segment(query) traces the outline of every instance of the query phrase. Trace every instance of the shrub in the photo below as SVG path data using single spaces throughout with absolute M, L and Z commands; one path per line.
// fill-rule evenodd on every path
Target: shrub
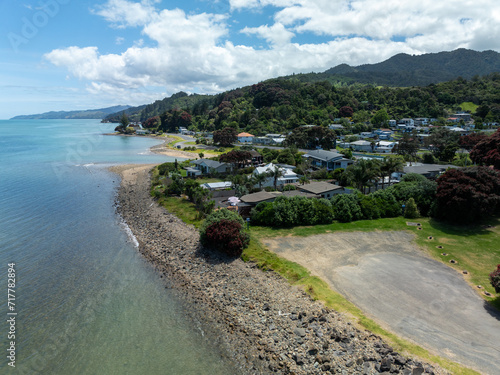
M 349 222 L 362 219 L 363 215 L 359 203 L 359 199 L 357 194 L 338 194 L 331 199 L 335 219 L 341 222 Z
M 269 226 L 273 226 L 274 219 L 274 215 L 273 204 L 270 202 L 262 202 L 252 209 L 251 213 L 251 217 L 252 223 L 256 225 Z
M 371 193 L 370 195 L 362 196 L 360 198 L 360 202 L 359 202 L 363 217 L 365 219 L 371 220 L 372 219 L 377 219 L 381 217 L 380 209 L 379 209 L 377 200 L 376 199 Z
M 274 215 L 274 226 L 279 227 L 291 227 L 297 224 L 298 212 L 297 208 L 297 204 L 294 204 L 293 200 L 282 196 L 275 198 L 273 203 Z
M 167 175 L 171 172 L 173 172 L 176 170 L 176 166 L 175 163 L 171 162 L 165 162 L 167 163 L 160 164 L 158 167 L 158 173 L 161 175 Z
M 248 234 L 242 231 L 242 226 L 239 222 L 225 219 L 222 219 L 221 221 L 213 223 L 206 228 L 204 244 L 214 248 L 230 256 L 240 256 L 244 248 L 248 246 L 249 238 Z
M 414 199 L 412 198 L 411 198 L 406 202 L 404 216 L 406 218 L 412 219 L 416 218 L 420 216 L 420 213 L 418 209 Z
M 244 230 L 244 222 L 240 215 L 227 209 L 221 209 L 211 213 L 203 222 L 199 230 L 201 243 L 207 246 L 214 248 L 229 255 L 240 255 L 243 248 L 247 247 L 249 240 L 249 236 Z
M 396 217 L 400 215 L 401 211 L 401 206 L 395 197 L 389 189 L 380 190 L 370 194 L 375 200 L 377 203 L 377 207 L 380 213 L 380 217 Z
M 497 270 L 493 272 L 489 275 L 489 277 L 491 284 L 495 289 L 496 293 L 500 293 L 500 264 L 498 265 L 497 266 Z

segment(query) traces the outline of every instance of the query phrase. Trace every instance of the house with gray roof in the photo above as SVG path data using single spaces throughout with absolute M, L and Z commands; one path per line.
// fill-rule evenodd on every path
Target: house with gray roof
M 297 186 L 297 189 L 300 191 L 319 196 L 323 198 L 330 198 L 334 195 L 346 192 L 344 187 L 336 185 L 327 182 L 321 181 L 316 182 L 312 182 L 308 184 L 300 185 Z
M 317 150 L 313 150 L 307 152 L 303 157 L 311 161 L 312 167 L 318 169 L 325 168 L 330 171 L 341 168 L 346 168 L 353 163 L 353 161 L 344 157 L 345 156 L 335 151 Z
M 221 163 L 221 162 L 208 159 L 200 159 L 189 162 L 194 166 L 187 169 L 188 177 L 192 177 L 197 176 L 204 174 L 219 173 L 226 173 L 230 172 L 231 168 L 229 164 L 225 163 Z

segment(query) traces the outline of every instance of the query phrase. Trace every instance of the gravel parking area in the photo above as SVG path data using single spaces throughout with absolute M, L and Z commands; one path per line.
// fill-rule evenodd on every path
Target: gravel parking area
M 500 361 L 500 314 L 492 309 L 476 294 L 459 273 L 447 266 L 430 258 L 413 243 L 413 236 L 409 231 L 394 232 L 370 232 L 332 233 L 307 237 L 270 238 L 263 242 L 271 250 L 286 258 L 299 263 L 330 284 L 332 288 L 340 292 L 383 326 L 439 355 L 473 368 L 485 374 L 499 374 Z

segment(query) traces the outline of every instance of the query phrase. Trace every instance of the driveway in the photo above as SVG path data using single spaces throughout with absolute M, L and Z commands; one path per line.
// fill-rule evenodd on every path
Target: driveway
M 500 366 L 500 314 L 491 310 L 466 282 L 460 274 L 451 268 L 430 258 L 413 243 L 413 235 L 407 231 L 394 232 L 366 232 L 333 233 L 306 237 L 270 238 L 262 241 L 269 249 L 286 258 L 302 265 L 327 282 L 335 290 L 339 292 L 363 310 L 365 314 L 400 336 L 411 340 L 437 354 L 477 370 L 485 374 L 498 375 Z

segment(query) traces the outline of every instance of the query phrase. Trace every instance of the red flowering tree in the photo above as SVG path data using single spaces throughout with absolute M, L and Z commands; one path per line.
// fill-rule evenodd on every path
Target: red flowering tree
M 495 289 L 496 293 L 500 293 L 500 264 L 498 265 L 497 266 L 497 270 L 493 272 L 489 275 L 489 277 L 491 284 Z
M 492 169 L 485 167 L 473 167 L 461 170 L 455 169 L 450 169 L 437 180 L 438 184 L 436 196 L 436 205 L 433 213 L 436 217 L 455 222 L 462 223 L 471 223 L 496 213 L 500 207 L 500 173 Z
M 478 142 L 474 147 L 470 153 L 471 160 L 478 164 L 485 165 L 492 165 L 495 169 L 500 170 L 500 128 L 492 135 Z
M 354 112 L 352 108 L 353 107 L 348 106 L 344 106 L 339 109 L 339 116 L 342 117 L 352 117 L 352 116 Z
M 225 128 L 221 130 L 218 130 L 214 131 L 213 135 L 213 139 L 214 143 L 218 144 L 221 146 L 230 146 L 237 141 L 238 137 L 237 136 L 238 134 L 236 129 L 228 127 Z
M 200 228 L 200 242 L 204 245 L 215 249 L 230 256 L 240 256 L 244 248 L 248 246 L 249 240 L 249 235 L 243 230 L 244 222 L 240 215 L 227 209 L 220 209 L 208 215 Z

